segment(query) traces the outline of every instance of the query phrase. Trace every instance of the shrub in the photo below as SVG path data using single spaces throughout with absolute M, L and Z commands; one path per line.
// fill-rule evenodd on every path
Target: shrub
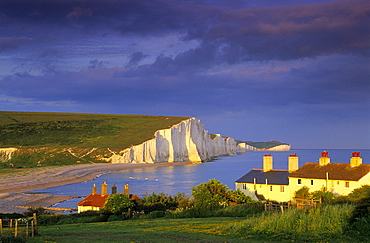
M 52 214 L 45 209 L 46 208 L 40 207 L 29 207 L 27 212 L 24 213 L 24 216 L 27 217 L 32 217 L 35 212 L 37 216 L 44 215 L 48 215 Z
M 158 203 L 152 203 L 144 204 L 143 206 L 143 210 L 145 214 L 152 213 L 150 212 L 157 211 L 166 211 L 166 205 L 162 203 L 156 202 Z
M 104 206 L 104 209 L 110 211 L 114 214 L 122 214 L 123 212 L 127 212 L 128 209 L 134 207 L 135 205 L 129 198 L 127 195 L 123 194 L 113 194 L 108 197 L 106 202 Z
M 25 243 L 28 242 L 24 239 L 19 237 L 9 236 L 1 236 L 0 238 L 0 242 L 3 243 Z
M 349 223 L 348 232 L 353 236 L 359 239 L 360 240 L 370 239 L 370 195 L 366 196 L 368 197 L 362 197 L 362 198 L 355 207 L 349 219 Z M 362 191 L 358 191 L 354 193 L 356 194 Z M 366 189 L 360 189 L 363 190 L 368 190 Z
M 260 213 L 264 211 L 264 208 L 262 204 L 243 204 L 245 205 L 240 205 L 230 206 L 217 210 L 214 215 L 216 217 L 246 217 L 246 216 L 255 214 Z
M 231 200 L 230 199 L 232 192 L 226 185 L 224 185 L 215 179 L 211 179 L 206 183 L 202 183 L 192 188 L 192 195 L 194 198 L 194 206 L 192 207 L 198 208 L 202 210 L 211 210 L 226 206 Z

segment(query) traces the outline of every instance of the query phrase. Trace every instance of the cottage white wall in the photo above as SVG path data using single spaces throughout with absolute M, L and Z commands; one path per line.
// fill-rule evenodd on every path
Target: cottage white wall
M 253 183 L 239 183 L 235 182 L 235 188 L 240 190 L 251 197 L 253 200 L 257 200 L 256 193 L 264 196 L 266 200 L 275 200 L 281 202 L 286 202 L 290 201 L 292 197 L 291 196 L 292 193 L 289 186 L 287 185 L 278 185 L 262 184 L 258 184 L 254 185 Z

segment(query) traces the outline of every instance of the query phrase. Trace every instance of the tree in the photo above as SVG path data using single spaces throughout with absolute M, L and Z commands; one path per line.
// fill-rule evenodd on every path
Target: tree
M 348 195 L 351 201 L 360 201 L 366 198 L 370 198 L 370 185 L 364 185 L 360 187 L 355 189 L 349 194 Z
M 135 204 L 131 201 L 127 195 L 123 194 L 113 194 L 108 197 L 103 209 L 111 212 L 114 214 L 122 214 L 122 213 L 127 211 L 128 209 L 133 207 Z
M 304 199 L 310 199 L 311 195 L 310 191 L 309 193 L 309 188 L 307 186 L 303 186 L 303 187 L 296 191 L 295 192 L 294 194 L 295 198 Z
M 238 204 L 241 204 L 254 203 L 254 202 L 250 196 L 244 193 L 239 189 L 235 190 L 237 191 L 232 191 L 230 195 L 230 200 Z
M 197 207 L 207 209 L 213 209 L 221 207 L 227 205 L 230 200 L 230 198 L 232 191 L 228 189 L 228 186 L 224 185 L 215 179 L 211 179 L 206 183 L 202 183 L 192 188 L 192 195 L 195 199 L 194 206 Z

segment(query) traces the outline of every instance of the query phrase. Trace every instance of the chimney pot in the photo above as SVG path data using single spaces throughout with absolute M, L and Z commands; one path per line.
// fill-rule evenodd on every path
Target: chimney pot
M 271 154 L 268 154 L 264 156 L 263 159 L 263 171 L 266 172 L 267 172 L 273 169 L 273 156 L 272 158 Z
M 326 165 L 330 163 L 330 158 L 328 156 L 328 151 L 323 151 L 325 152 L 321 152 L 321 158 L 319 158 L 319 165 L 321 166 Z
M 362 163 L 362 158 L 360 156 L 360 152 L 352 152 L 352 158 L 350 158 L 350 165 L 351 167 L 355 167 L 361 165 Z
M 104 183 L 100 186 L 102 186 L 101 190 L 101 194 L 104 195 L 108 195 L 108 186 L 105 180 Z

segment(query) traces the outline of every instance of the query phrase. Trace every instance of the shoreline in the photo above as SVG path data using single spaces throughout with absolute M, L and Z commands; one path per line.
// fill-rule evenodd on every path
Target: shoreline
M 87 164 L 59 167 L 48 167 L 20 174 L 4 175 L 0 177 L 0 213 L 14 213 L 12 212 L 22 213 L 28 210 L 17 206 L 28 207 L 49 207 L 56 204 L 74 198 L 63 198 L 59 196 L 42 194 L 25 194 L 24 192 L 44 189 L 88 181 L 92 180 L 104 174 L 132 169 L 147 167 L 159 167 L 192 164 L 194 162 L 174 162 L 172 163 L 167 162 L 148 164 L 141 163 L 135 164 Z

